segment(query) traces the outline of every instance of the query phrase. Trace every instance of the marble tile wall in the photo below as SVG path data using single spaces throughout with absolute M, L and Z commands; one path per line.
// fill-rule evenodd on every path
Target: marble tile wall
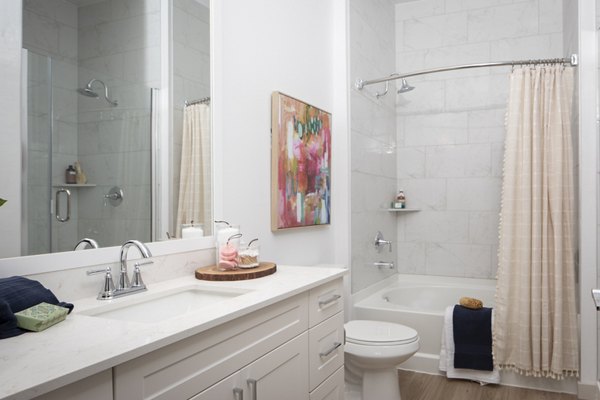
M 150 149 L 151 141 L 150 118 L 150 88 L 160 86 L 160 0 L 108 0 L 78 7 L 78 53 L 79 57 L 78 82 L 82 87 L 92 78 L 100 79 L 108 85 L 111 97 L 119 102 L 118 107 L 113 107 L 103 100 L 77 96 L 79 141 L 78 148 L 80 160 L 89 182 L 98 186 L 79 189 L 79 216 L 78 237 L 94 237 L 101 246 L 117 245 L 132 237 L 146 242 L 151 240 L 151 188 Z M 104 196 L 114 185 L 123 189 L 124 197 L 122 204 L 115 207 L 104 201 Z M 93 86 L 102 95 L 102 85 Z
M 352 90 L 350 99 L 351 117 L 351 246 L 352 293 L 365 288 L 393 274 L 395 270 L 379 269 L 373 266 L 373 262 L 380 261 L 395 262 L 397 253 L 396 226 L 395 217 L 385 210 L 396 191 L 396 128 L 394 104 L 394 95 L 375 99 L 374 90 L 382 89 L 369 87 L 363 91 Z M 367 1 L 363 0 L 351 0 L 350 5 L 350 77 L 354 80 L 358 78 L 370 79 L 391 73 L 394 69 L 394 28 L 394 5 L 388 0 Z M 384 234 L 385 239 L 393 241 L 392 251 L 388 252 L 387 248 L 380 253 L 375 250 L 373 243 L 378 229 Z
M 396 96 L 397 150 L 397 188 L 405 191 L 408 208 L 418 208 L 419 212 L 397 215 L 398 255 L 398 272 L 462 277 L 495 278 L 497 262 L 498 230 L 504 133 L 504 117 L 507 99 L 509 67 L 446 72 L 408 79 L 416 90 Z M 396 71 L 405 73 L 423 69 L 472 63 L 521 59 L 563 57 L 562 0 L 423 0 L 417 2 L 399 3 L 395 5 Z
M 173 6 L 173 128 L 171 161 L 172 160 L 171 177 L 174 190 L 172 192 L 172 216 L 173 226 L 169 228 L 172 233 L 175 229 L 174 222 L 176 221 L 177 211 L 182 142 L 183 124 L 183 111 L 185 101 L 199 99 L 210 96 L 210 11 L 207 7 L 194 0 L 175 0 Z M 209 234 L 210 226 L 204 225 L 205 234 Z

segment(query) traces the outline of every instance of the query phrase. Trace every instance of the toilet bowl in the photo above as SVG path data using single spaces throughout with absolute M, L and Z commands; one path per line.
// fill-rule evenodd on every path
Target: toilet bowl
M 417 331 L 409 327 L 394 323 L 380 321 L 360 320 L 354 320 L 345 324 L 346 340 L 345 349 L 346 381 L 353 383 L 361 382 L 362 400 L 400 400 L 400 393 L 396 366 L 407 360 L 419 350 L 419 339 Z

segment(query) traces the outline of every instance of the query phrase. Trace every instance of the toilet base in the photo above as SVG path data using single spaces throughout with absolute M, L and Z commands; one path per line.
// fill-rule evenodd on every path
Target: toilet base
M 400 400 L 399 380 L 396 368 L 391 368 L 376 370 L 363 370 L 362 392 L 364 400 L 370 399 L 387 400 Z
M 374 399 L 381 400 L 401 400 L 398 376 L 396 368 L 379 369 L 360 371 L 360 377 L 353 371 L 349 370 L 348 365 L 346 365 L 345 377 L 347 394 L 346 396 L 347 400 L 370 400 Z

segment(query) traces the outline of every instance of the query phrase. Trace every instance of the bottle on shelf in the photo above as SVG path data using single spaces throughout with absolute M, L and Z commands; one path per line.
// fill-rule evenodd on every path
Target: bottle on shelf
M 406 208 L 406 201 L 404 192 L 401 189 L 397 194 L 395 200 L 392 204 L 392 208 L 397 209 L 402 209 Z
M 65 172 L 65 183 L 68 184 L 75 184 L 77 183 L 76 179 L 77 173 L 76 175 L 76 171 L 73 166 L 74 165 L 69 165 Z

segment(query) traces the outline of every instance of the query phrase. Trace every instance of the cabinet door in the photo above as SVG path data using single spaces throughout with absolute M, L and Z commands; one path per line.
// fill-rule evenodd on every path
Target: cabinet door
M 308 336 L 306 332 L 262 357 L 243 369 L 241 373 L 248 390 L 248 397 L 244 396 L 245 399 L 254 400 L 308 400 L 309 396 L 308 383 Z

